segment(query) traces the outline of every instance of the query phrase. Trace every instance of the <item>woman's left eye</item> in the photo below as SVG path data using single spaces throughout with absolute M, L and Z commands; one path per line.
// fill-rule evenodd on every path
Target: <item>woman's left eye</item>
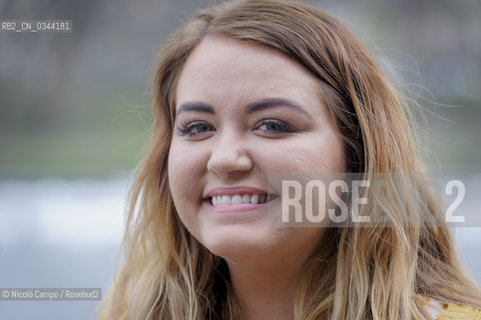
M 288 133 L 292 133 L 299 132 L 299 130 L 295 127 L 283 121 L 277 120 L 263 120 L 257 125 L 255 129 L 260 130 L 264 132 L 269 134 Z

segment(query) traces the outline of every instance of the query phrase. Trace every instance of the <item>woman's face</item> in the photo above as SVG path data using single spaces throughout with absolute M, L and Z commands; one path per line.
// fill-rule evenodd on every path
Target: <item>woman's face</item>
M 323 228 L 290 228 L 275 226 L 270 215 L 281 214 L 281 199 L 267 196 L 267 180 L 269 173 L 278 172 L 298 173 L 325 172 L 345 172 L 345 159 L 342 140 L 323 101 L 318 80 L 298 63 L 272 49 L 227 38 L 214 37 L 203 40 L 190 55 L 180 77 L 177 89 L 175 126 L 169 154 L 168 172 L 171 191 L 177 212 L 189 232 L 213 253 L 234 261 L 248 258 L 271 257 L 310 251 L 320 241 Z

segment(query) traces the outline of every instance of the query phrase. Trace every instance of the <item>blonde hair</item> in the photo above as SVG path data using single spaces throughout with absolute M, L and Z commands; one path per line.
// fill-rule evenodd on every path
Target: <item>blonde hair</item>
M 130 206 L 123 246 L 125 257 L 122 267 L 105 302 L 104 319 L 240 319 L 241 312 L 230 284 L 228 269 L 223 259 L 212 254 L 188 233 L 177 215 L 168 185 L 167 161 L 174 121 L 176 86 L 183 67 L 193 49 L 206 37 L 226 37 L 270 47 L 294 59 L 318 78 L 321 88 L 344 142 L 348 172 L 362 172 L 369 179 L 374 179 L 383 173 L 412 174 L 423 172 L 415 152 L 414 140 L 410 129 L 411 117 L 405 102 L 391 85 L 370 53 L 338 20 L 327 14 L 301 3 L 273 0 L 228 2 L 197 13 L 171 36 L 161 52 L 154 87 L 153 131 L 149 149 L 140 167 L 130 194 Z M 400 197 L 409 195 L 411 225 L 407 226 L 402 222 L 407 210 L 402 201 L 390 202 L 369 194 L 373 201 L 365 209 L 369 216 L 387 212 L 389 222 L 361 228 L 328 228 L 318 250 L 306 263 L 298 279 L 295 306 L 296 319 L 418 319 L 429 318 L 423 307 L 428 298 L 480 307 L 479 291 L 463 270 L 454 250 L 452 239 L 433 196 L 428 193 L 420 178 L 410 185 L 399 186 L 391 179 L 389 188 Z M 429 225 L 423 222 L 428 216 L 437 223 Z

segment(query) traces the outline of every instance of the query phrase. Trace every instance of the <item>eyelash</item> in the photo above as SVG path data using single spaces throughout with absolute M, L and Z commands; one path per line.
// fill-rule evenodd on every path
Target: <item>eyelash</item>
M 261 128 L 263 126 L 270 126 L 274 127 L 274 130 L 267 130 L 267 132 L 272 133 L 292 133 L 299 132 L 299 130 L 293 126 L 283 121 L 277 120 L 264 120 L 260 122 L 260 124 L 255 128 L 257 129 Z
M 213 126 L 205 122 L 200 121 L 196 121 L 194 122 L 189 123 L 181 128 L 177 128 L 181 136 L 187 136 L 190 138 L 194 137 L 196 135 L 201 134 L 208 131 L 206 131 L 194 133 L 191 132 L 195 129 L 199 130 L 199 129 L 203 128 L 204 130 L 207 126 L 210 129 L 215 129 Z
M 261 130 L 270 135 L 280 134 L 295 133 L 300 131 L 293 126 L 283 121 L 277 120 L 263 120 L 255 127 L 256 131 L 265 126 L 267 127 L 269 126 L 272 128 L 269 130 Z M 201 134 L 211 131 L 215 131 L 214 127 L 208 123 L 201 121 L 195 121 L 176 129 L 179 131 L 179 135 L 186 137 L 193 138 Z M 197 133 L 193 133 L 193 130 L 197 130 Z

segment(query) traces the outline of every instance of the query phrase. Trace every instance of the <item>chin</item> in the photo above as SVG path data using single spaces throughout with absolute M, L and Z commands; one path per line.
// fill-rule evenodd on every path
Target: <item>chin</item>
M 240 230 L 231 230 L 235 228 L 229 228 L 230 230 L 212 232 L 203 238 L 201 242 L 210 252 L 227 260 L 237 260 L 266 254 L 275 249 L 273 246 L 274 241 L 272 236 L 259 234 L 253 235 L 252 232 L 243 232 Z

